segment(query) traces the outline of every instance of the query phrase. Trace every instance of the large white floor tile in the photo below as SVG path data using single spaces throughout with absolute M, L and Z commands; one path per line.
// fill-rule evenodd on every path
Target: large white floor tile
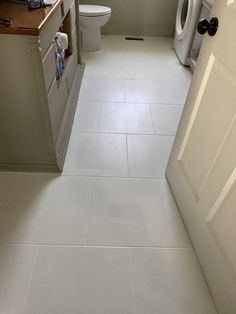
M 129 174 L 132 177 L 162 178 L 166 177 L 165 176 L 165 172 L 167 164 L 173 143 L 174 137 L 170 136 L 150 135 L 128 135 L 128 152 Z
M 125 101 L 127 102 L 146 103 L 173 103 L 173 97 L 171 89 L 171 83 L 167 81 L 144 80 L 125 80 Z
M 114 60 L 114 67 L 118 67 L 115 73 L 119 73 L 120 77 L 130 79 L 148 80 L 167 81 L 185 81 L 189 82 L 191 78 L 191 74 L 190 71 L 184 68 L 177 59 L 175 53 L 173 49 L 155 49 L 151 48 L 145 48 L 138 50 L 134 48 L 131 50 L 126 49 L 125 62 L 119 64 L 119 60 Z
M 123 103 L 103 103 L 101 106 L 100 120 L 99 125 L 99 131 L 103 132 L 118 133 L 130 133 L 153 134 L 154 132 L 152 118 L 150 110 L 150 106 L 146 104 L 141 104 L 135 105 L 137 104 Z
M 123 78 L 150 79 L 155 79 L 175 81 L 189 81 L 191 78 L 191 73 L 188 68 L 182 66 L 176 56 L 173 46 L 173 39 L 169 38 L 151 37 L 144 37 L 144 41 L 126 41 L 124 36 L 102 36 L 102 44 L 103 48 L 97 55 L 89 53 L 84 53 L 83 56 L 87 64 L 89 75 L 95 75 L 99 73 L 102 77 L 108 75 L 116 77 L 119 75 Z M 109 75 L 106 69 L 106 65 L 109 65 Z
M 134 278 L 135 294 L 135 306 L 136 314 L 141 314 L 145 313 L 154 314 L 158 313 L 171 314 L 216 314 L 216 312 L 201 271 L 194 254 L 191 249 L 133 249 Z
M 5 246 L 0 249 L 0 313 L 5 314 L 22 314 L 25 300 L 27 293 L 27 289 L 32 271 L 37 250 L 37 248 L 32 246 L 14 246 Z
M 75 133 L 72 134 L 65 164 L 64 173 L 69 174 L 73 174 L 97 176 L 127 176 L 127 160 L 126 137 L 125 135 L 113 134 L 92 134 L 88 133 L 84 134 Z
M 161 105 L 153 104 L 155 105 L 151 105 L 151 109 L 154 123 L 155 130 L 157 134 L 175 135 L 178 127 L 182 112 L 183 108 L 183 106 L 177 105 Z
M 117 51 L 118 52 L 112 52 L 109 57 L 110 61 L 109 70 L 110 68 L 110 74 L 113 77 L 117 77 L 129 79 L 151 79 L 164 80 L 165 78 L 167 62 L 171 62 L 170 58 L 173 58 L 173 56 L 168 57 L 170 49 L 156 50 L 152 49 L 154 48 L 145 47 L 145 43 L 139 50 L 135 47 L 127 47 Z
M 192 75 L 191 69 L 187 67 L 184 67 L 177 58 L 174 50 L 173 48 L 172 53 L 174 55 L 170 56 L 169 54 L 164 63 L 165 69 L 165 71 L 162 78 L 164 80 L 174 81 L 189 82 L 191 81 Z
M 84 314 L 133 314 L 133 309 L 131 267 L 131 251 L 128 249 L 108 249 L 65 247 L 40 247 L 24 314 L 75 314 L 79 313 Z
M 80 98 L 81 100 L 100 101 L 115 101 L 120 102 L 124 101 L 124 82 L 122 79 L 118 79 L 97 77 L 88 77 L 83 79 L 83 81 L 81 89 Z
M 103 51 L 103 60 L 99 56 L 96 63 L 93 58 L 91 63 L 91 57 L 89 53 L 85 59 L 87 63 L 85 71 L 85 77 L 121 78 L 126 79 L 142 79 L 171 80 L 187 80 L 184 69 L 180 68 L 175 64 L 171 66 L 171 71 L 167 70 L 168 64 L 169 66 L 173 58 L 176 62 L 176 57 L 173 51 L 171 57 L 168 50 L 156 51 L 152 48 L 148 48 L 144 46 L 140 49 L 133 47 L 120 47 L 115 50 Z
M 96 179 L 93 194 L 91 205 L 88 236 L 88 245 L 133 246 L 190 247 L 190 244 L 184 226 L 172 195 L 168 186 L 165 180 L 124 179 L 113 179 L 106 178 L 102 179 Z
M 85 101 L 79 101 L 74 121 L 73 127 L 73 131 L 88 132 L 97 132 L 98 130 L 99 115 L 100 109 L 100 104 L 99 102 Z
M 59 177 L 48 175 L 26 175 L 20 177 L 17 184 L 11 201 L 8 207 L 6 217 L 2 219 L 1 230 L 1 240 L 10 243 L 72 244 L 85 244 L 85 236 L 88 219 L 89 206 L 91 195 L 92 179 L 87 178 L 63 176 Z
M 125 80 L 125 101 L 129 102 L 146 103 L 152 103 L 175 104 L 184 104 L 186 99 L 189 87 L 190 82 L 177 82 L 168 80 L 164 81 L 160 80 L 148 79 L 150 80 Z
M 84 51 L 82 55 L 82 59 L 86 64 L 86 65 L 84 73 L 84 77 L 110 77 L 109 74 L 109 67 L 110 63 L 109 61 L 112 51 L 104 49 L 102 49 L 102 50 L 94 52 L 90 52 L 86 53 Z
M 180 104 L 184 105 L 186 100 L 190 85 L 190 82 L 174 82 L 176 83 L 172 84 L 173 102 L 175 104 Z

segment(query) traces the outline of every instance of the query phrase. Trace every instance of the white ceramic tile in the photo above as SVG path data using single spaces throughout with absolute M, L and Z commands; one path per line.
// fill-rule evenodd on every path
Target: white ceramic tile
M 165 178 L 165 172 L 167 164 L 173 143 L 174 137 L 170 136 L 152 135 L 128 135 L 128 153 L 129 173 L 131 177 Z
M 92 134 L 88 133 L 80 134 L 76 132 L 72 134 L 68 151 L 64 169 L 64 173 L 69 174 L 73 174 L 97 176 L 127 176 L 127 160 L 126 137 L 125 135 L 113 134 Z
M 126 246 L 140 246 L 189 247 L 190 245 L 188 238 L 177 207 L 169 188 L 165 180 L 124 179 L 118 179 L 102 178 L 96 179 L 94 187 L 90 213 L 88 237 L 88 245 L 95 245 Z
M 182 112 L 183 108 L 183 106 L 177 105 L 161 105 L 153 104 L 155 105 L 151 105 L 151 109 L 154 123 L 155 130 L 157 134 L 160 134 L 175 135 L 178 127 Z
M 131 270 L 131 251 L 128 249 L 120 249 L 65 247 L 40 247 L 24 314 L 75 314 L 79 313 L 88 314 L 133 314 L 133 308 Z
M 173 97 L 171 87 L 172 89 L 172 85 L 170 82 L 166 81 L 144 80 L 125 80 L 125 100 L 126 102 L 149 103 L 173 103 Z
M 14 184 L 15 183 L 17 178 L 17 174 L 11 173 L 0 173 L 0 222 L 2 218 L 3 217 L 5 208 L 9 199 L 11 195 Z
M 99 125 L 99 131 L 103 132 L 118 133 L 130 133 L 153 134 L 154 131 L 150 109 L 150 106 L 146 104 L 141 104 L 135 105 L 137 104 L 123 103 L 104 103 L 101 105 L 101 109 Z
M 175 84 L 172 84 L 172 90 L 173 94 L 174 104 L 185 104 L 185 103 L 187 96 L 190 85 L 190 82 L 175 82 Z
M 85 73 L 85 77 L 121 78 L 128 79 L 150 79 L 162 81 L 184 81 L 188 82 L 191 80 L 192 74 L 189 68 L 183 67 L 177 58 L 173 46 L 172 39 L 166 38 L 148 37 L 144 37 L 144 41 L 126 41 L 124 36 L 102 36 L 102 45 L 103 49 L 95 53 L 83 53 L 83 59 L 86 63 Z
M 109 75 L 112 75 L 112 77 L 117 77 L 131 79 L 154 79 L 163 80 L 166 70 L 166 66 L 169 61 L 170 63 L 170 58 L 167 58 L 168 50 L 158 51 L 154 51 L 154 49 L 143 46 L 143 47 L 138 49 L 134 47 L 126 47 L 121 50 L 119 48 L 117 52 L 112 51 L 109 57 L 110 62 L 109 67 L 110 71 Z
M 105 78 L 99 77 L 101 78 L 93 77 L 87 77 L 83 79 L 83 81 L 81 89 L 80 98 L 81 100 L 98 101 L 115 101 L 120 102 L 124 101 L 124 81 L 121 79 Z
M 175 104 L 184 104 L 189 90 L 190 82 L 181 82 L 170 80 L 165 81 L 152 79 L 146 80 L 137 80 L 125 80 L 125 101 L 129 102 L 146 103 L 152 103 Z
M 152 48 L 146 48 L 136 53 L 134 49 L 129 51 L 128 50 L 129 56 L 125 58 L 129 60 L 126 65 L 126 73 L 121 77 L 133 79 L 145 80 L 166 81 L 189 81 L 192 75 L 188 70 L 183 67 L 177 59 L 174 51 L 169 49 L 165 49 L 155 50 Z M 117 64 L 118 62 L 114 63 Z
M 22 314 L 28 286 L 33 267 L 36 254 L 36 247 L 30 246 L 5 246 L 0 249 L 0 313 L 5 314 Z
M 86 64 L 84 75 L 84 77 L 95 76 L 104 77 L 108 77 L 109 69 L 108 70 L 109 64 L 109 57 L 112 52 L 113 51 L 107 50 L 99 50 L 101 51 L 87 53 L 83 52 L 82 57 L 82 59 Z
M 141 314 L 145 313 L 154 314 L 158 313 L 173 314 L 216 314 L 215 309 L 202 274 L 192 249 L 133 249 L 134 278 L 135 292 L 135 306 L 136 314 Z
M 124 36 L 102 36 L 102 45 L 103 49 L 95 53 L 83 53 L 83 59 L 86 63 L 85 73 L 85 77 L 99 77 L 110 78 L 139 79 L 166 81 L 184 81 L 188 82 L 191 80 L 192 74 L 189 68 L 182 66 L 182 65 L 177 58 L 173 46 L 173 40 L 168 38 L 148 37 L 144 37 L 144 41 L 126 41 Z
M 163 79 L 173 81 L 177 81 L 190 82 L 192 78 L 192 73 L 190 68 L 186 67 L 185 67 L 177 60 L 174 50 L 173 53 L 173 60 L 175 60 L 174 64 L 167 61 L 165 64 L 165 68 L 166 70 L 164 74 Z
M 135 79 L 140 79 L 173 80 L 187 80 L 190 78 L 186 76 L 186 71 L 189 72 L 180 65 L 173 50 L 168 47 L 164 47 L 161 45 L 157 48 L 147 46 L 146 42 L 142 43 L 138 48 L 129 44 L 128 42 L 124 42 L 121 46 L 106 49 L 99 52 L 96 59 L 93 53 L 84 54 L 84 61 L 86 62 L 85 77 L 105 77 Z
M 83 101 L 79 101 L 78 104 L 78 108 L 75 117 L 73 127 L 73 131 L 90 132 L 94 132 L 98 131 L 98 124 L 99 118 L 100 104 L 99 102 Z
M 1 237 L 5 242 L 12 243 L 26 243 L 61 244 L 84 244 L 86 229 L 88 218 L 88 213 L 91 196 L 92 179 L 87 178 L 63 176 L 64 177 L 58 177 L 50 175 L 26 175 L 20 177 L 11 201 L 9 205 L 6 217 L 2 220 L 1 231 Z

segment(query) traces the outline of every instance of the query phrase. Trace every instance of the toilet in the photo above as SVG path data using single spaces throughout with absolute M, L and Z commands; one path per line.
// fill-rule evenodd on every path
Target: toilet
M 89 5 L 79 5 L 79 19 L 80 17 L 79 23 L 80 25 L 82 49 L 85 51 L 90 52 L 97 51 L 101 49 L 101 27 L 105 25 L 109 20 L 111 16 L 111 8 L 103 6 Z

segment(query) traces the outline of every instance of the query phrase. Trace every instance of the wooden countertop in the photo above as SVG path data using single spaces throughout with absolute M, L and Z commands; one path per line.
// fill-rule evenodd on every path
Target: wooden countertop
M 10 27 L 4 25 L 4 24 L 0 23 L 0 34 L 38 35 L 46 23 L 49 18 L 54 12 L 57 7 L 61 4 L 62 0 L 58 0 L 54 5 L 32 10 L 28 10 L 27 3 L 22 1 L 22 3 L 18 2 L 4 0 L 0 0 L 0 18 L 11 20 L 12 24 Z

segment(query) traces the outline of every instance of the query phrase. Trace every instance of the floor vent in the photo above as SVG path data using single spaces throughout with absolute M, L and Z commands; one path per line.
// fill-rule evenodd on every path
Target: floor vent
M 144 38 L 140 37 L 127 37 L 124 39 L 128 40 L 139 41 L 144 41 Z

